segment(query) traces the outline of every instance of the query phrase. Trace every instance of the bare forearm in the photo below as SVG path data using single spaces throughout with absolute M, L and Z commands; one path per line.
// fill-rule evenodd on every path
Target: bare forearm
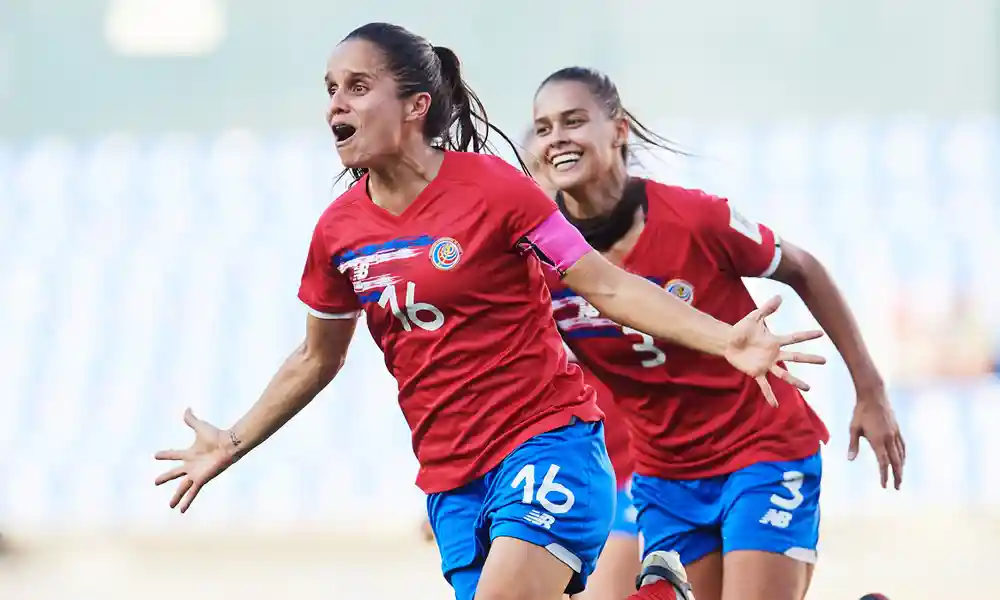
M 267 439 L 307 405 L 326 387 L 339 369 L 340 365 L 329 365 L 314 357 L 309 356 L 302 345 L 289 356 L 269 383 L 259 399 L 229 430 L 233 445 L 234 458 L 240 458 Z
M 858 324 L 845 299 L 825 267 L 815 258 L 809 256 L 804 259 L 800 273 L 786 281 L 797 293 L 822 328 L 827 334 L 845 362 L 857 389 L 881 389 L 884 384 L 864 341 Z
M 664 340 L 714 355 L 724 355 L 731 331 L 731 326 L 716 319 L 669 294 L 658 286 L 640 277 L 617 270 L 597 283 L 580 280 L 575 288 L 567 273 L 567 283 L 583 296 L 606 317 L 621 324 Z

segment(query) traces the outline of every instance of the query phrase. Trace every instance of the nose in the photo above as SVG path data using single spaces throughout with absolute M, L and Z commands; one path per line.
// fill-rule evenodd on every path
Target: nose
M 343 96 L 338 89 L 330 98 L 329 101 L 326 114 L 328 121 L 335 116 L 346 113 L 349 110 Z
M 550 150 L 556 150 L 570 142 L 565 128 L 558 124 L 553 126 L 549 135 L 547 147 Z

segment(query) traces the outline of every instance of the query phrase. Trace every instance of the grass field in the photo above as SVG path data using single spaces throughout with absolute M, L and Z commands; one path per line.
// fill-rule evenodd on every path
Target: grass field
M 0 562 L 0 597 L 4 600 L 107 600 L 117 598 L 140 598 L 144 600 L 217 600 L 221 598 L 303 600 L 396 600 L 448 600 L 451 592 L 439 574 L 436 549 L 420 542 L 416 534 L 398 539 L 354 540 L 315 532 L 281 536 L 219 536 L 184 539 L 180 537 L 61 537 L 14 539 L 15 552 Z M 930 600 L 940 598 L 1000 598 L 1000 579 L 994 573 L 993 553 L 1000 542 L 1000 514 L 979 516 L 929 515 L 925 518 L 887 519 L 848 522 L 828 520 L 825 524 L 821 557 L 809 600 L 855 600 L 865 592 L 880 591 L 894 600 Z

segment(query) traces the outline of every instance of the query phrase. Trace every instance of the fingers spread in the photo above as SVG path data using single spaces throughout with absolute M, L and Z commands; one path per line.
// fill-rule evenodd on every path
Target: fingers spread
M 195 416 L 191 408 L 187 408 L 184 413 L 183 417 L 184 423 L 190 427 L 191 429 L 196 430 L 199 424 L 199 420 Z
M 783 351 L 779 353 L 779 360 L 786 362 L 793 362 L 798 363 L 822 365 L 826 363 L 825 357 L 816 354 L 797 352 L 789 352 Z
M 786 370 L 776 365 L 771 367 L 770 372 L 775 376 L 791 384 L 797 388 L 804 391 L 808 391 L 810 387 L 806 382 L 794 376 Z
M 158 486 L 178 478 L 179 477 L 186 475 L 186 467 L 181 466 L 161 474 L 155 480 L 155 485 Z
M 754 378 L 763 393 L 767 402 L 773 407 L 778 407 L 778 402 L 772 388 L 765 375 Z
M 187 494 L 180 506 L 180 511 L 183 515 L 189 508 L 202 488 L 202 483 L 195 483 Z
M 168 450 L 160 451 L 154 454 L 154 458 L 157 460 L 184 460 L 187 451 L 181 450 L 172 449 Z
M 809 330 L 807 331 L 801 331 L 779 336 L 779 342 L 781 346 L 791 345 L 795 344 L 820 338 L 825 335 L 823 331 L 819 330 Z
M 756 320 L 760 321 L 775 313 L 782 303 L 782 299 L 780 295 L 775 295 L 759 307 L 754 313 Z
M 184 478 L 179 484 L 170 502 L 170 508 L 176 508 L 184 496 L 193 485 L 193 481 L 188 478 Z

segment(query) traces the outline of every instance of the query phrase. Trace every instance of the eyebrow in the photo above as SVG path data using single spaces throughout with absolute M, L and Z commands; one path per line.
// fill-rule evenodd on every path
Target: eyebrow
M 373 77 L 371 73 L 364 72 L 350 71 L 346 71 L 347 79 L 370 79 Z M 334 82 L 331 80 L 329 72 L 324 74 L 324 81 L 327 85 Z
M 557 116 L 561 117 L 565 117 L 570 115 L 574 113 L 583 112 L 587 112 L 585 108 L 581 107 L 577 107 L 559 112 Z M 551 118 L 547 116 L 542 116 L 535 120 L 535 123 L 538 123 L 539 121 L 548 120 Z

